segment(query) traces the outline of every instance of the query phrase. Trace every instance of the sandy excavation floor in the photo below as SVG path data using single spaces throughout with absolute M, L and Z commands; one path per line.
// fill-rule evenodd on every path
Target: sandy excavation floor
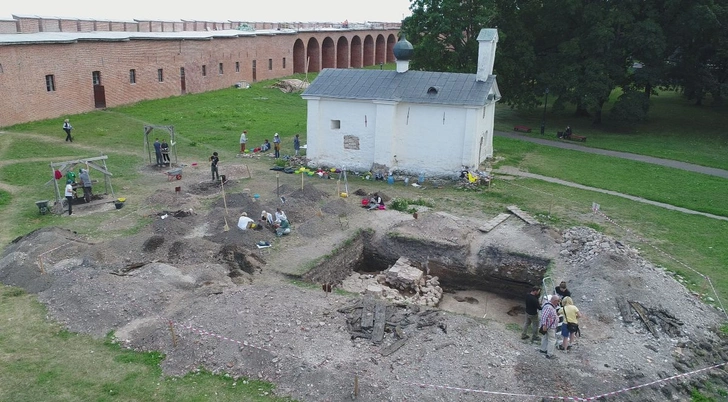
M 728 342 L 715 331 L 725 317 L 682 287 L 670 274 L 642 259 L 636 251 L 583 227 L 578 241 L 565 242 L 561 235 L 542 238 L 554 261 L 554 278 L 568 278 L 577 307 L 587 316 L 581 321 L 582 335 L 571 352 L 557 352 L 558 360 L 548 360 L 536 350 L 538 344 L 520 340 L 520 325 L 524 317 L 520 299 L 509 300 L 478 290 L 447 290 L 440 311 L 401 305 L 386 308 L 401 329 L 386 333 L 380 344 L 361 338 L 352 339 L 347 318 L 362 298 L 352 294 L 324 293 L 318 284 L 301 287 L 290 282 L 362 228 L 385 234 L 390 227 L 414 220 L 413 215 L 392 211 L 363 211 L 354 190 L 380 191 L 387 197 L 432 198 L 436 207 L 420 212 L 421 217 L 441 211 L 484 222 L 491 218 L 467 192 L 457 193 L 367 182 L 350 176 L 348 198 L 339 197 L 343 183 L 306 177 L 302 189 L 300 176 L 267 171 L 268 161 L 242 159 L 221 162 L 221 172 L 229 177 L 223 202 L 221 187 L 209 181 L 207 168 L 186 169 L 182 180 L 169 182 L 154 169 L 142 169 L 150 177 L 150 187 L 128 195 L 129 204 L 117 212 L 110 203 L 75 210 L 77 214 L 109 214 L 109 225 L 128 225 L 132 217 L 150 216 L 152 222 L 135 235 L 99 242 L 58 227 L 37 231 L 7 246 L 0 262 L 0 281 L 34 291 L 50 311 L 50 316 L 76 331 L 102 337 L 111 330 L 127 348 L 162 351 L 167 357 L 162 366 L 167 375 L 181 375 L 202 367 L 215 372 L 265 379 L 277 384 L 277 393 L 305 401 L 443 401 L 501 401 L 550 400 L 557 396 L 583 398 L 618 391 L 605 400 L 624 401 L 688 400 L 690 388 L 704 389 L 706 378 L 725 389 L 728 383 L 725 366 L 692 374 L 696 370 L 727 362 Z M 658 327 L 656 337 L 637 319 L 627 323 L 618 307 L 618 300 L 638 301 L 648 308 L 664 310 L 682 324 L 678 333 L 668 334 Z M 242 211 L 256 219 L 262 210 L 273 211 L 282 205 L 293 225 L 292 234 L 278 239 L 269 231 L 240 231 L 235 226 Z M 527 224 L 512 217 L 492 232 L 517 243 Z M 632 392 L 624 389 L 661 379 L 667 380 Z M 262 240 L 274 246 L 261 251 L 254 245 Z M 418 229 L 436 235 L 440 228 L 436 225 Z M 691 373 L 679 380 L 667 379 L 679 373 Z

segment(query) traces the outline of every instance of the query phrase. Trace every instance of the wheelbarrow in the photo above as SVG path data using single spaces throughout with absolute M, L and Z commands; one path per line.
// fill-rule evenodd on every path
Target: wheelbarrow
M 180 180 L 182 179 L 182 168 L 180 167 L 181 168 L 177 168 L 169 170 L 165 172 L 167 175 L 168 181 L 172 181 L 173 179 Z

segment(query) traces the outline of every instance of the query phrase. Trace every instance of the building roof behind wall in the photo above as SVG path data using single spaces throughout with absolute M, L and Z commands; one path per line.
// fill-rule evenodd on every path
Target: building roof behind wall
M 71 43 L 83 41 L 118 41 L 141 40 L 211 40 L 215 38 L 231 38 L 245 36 L 295 34 L 295 30 L 266 30 L 250 31 L 228 30 L 217 30 L 215 31 L 191 31 L 169 32 L 146 32 L 104 31 L 82 32 L 43 32 L 28 34 L 0 34 L 0 46 L 5 45 L 56 43 Z
M 498 99 L 487 95 L 492 92 L 498 93 L 495 84 L 495 76 L 491 75 L 485 82 L 477 81 L 475 74 L 417 71 L 408 71 L 404 73 L 393 71 L 350 69 L 324 69 L 302 95 L 306 96 L 332 98 L 340 99 L 396 101 L 413 103 L 476 106 L 482 106 Z

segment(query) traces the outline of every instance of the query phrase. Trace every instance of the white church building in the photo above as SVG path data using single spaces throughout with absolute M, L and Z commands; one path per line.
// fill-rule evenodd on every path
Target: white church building
M 396 71 L 353 69 L 324 69 L 301 96 L 307 101 L 307 156 L 314 166 L 344 168 L 348 170 L 366 171 L 377 165 L 385 167 L 387 171 L 415 175 L 422 173 L 432 176 L 449 175 L 466 168 L 477 168 L 485 159 L 494 156 L 492 146 L 495 104 L 501 98 L 496 82 L 496 77 L 492 74 L 498 36 L 496 29 L 482 29 L 477 39 L 479 43 L 478 67 L 476 74 L 418 71 L 409 71 L 409 61 L 413 53 L 413 46 L 403 37 L 394 47 L 393 52 L 397 62 Z

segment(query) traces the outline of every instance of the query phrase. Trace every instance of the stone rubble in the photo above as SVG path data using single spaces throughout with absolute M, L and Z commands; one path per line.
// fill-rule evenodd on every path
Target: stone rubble
M 341 289 L 351 292 L 372 295 L 397 303 L 405 303 L 433 307 L 437 306 L 441 299 L 443 294 L 438 277 L 424 274 L 422 270 L 412 265 L 408 259 L 400 258 L 393 266 L 379 274 L 362 274 L 354 272 L 342 282 Z
M 563 233 L 563 242 L 561 246 L 560 256 L 564 258 L 568 263 L 577 265 L 585 263 L 592 260 L 598 255 L 606 253 L 620 255 L 624 256 L 632 260 L 637 260 L 641 259 L 639 251 L 612 238 L 602 234 L 591 228 L 587 227 L 574 227 L 567 230 Z

